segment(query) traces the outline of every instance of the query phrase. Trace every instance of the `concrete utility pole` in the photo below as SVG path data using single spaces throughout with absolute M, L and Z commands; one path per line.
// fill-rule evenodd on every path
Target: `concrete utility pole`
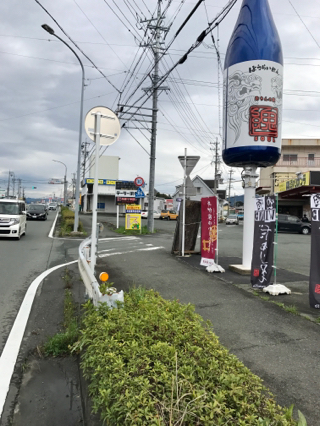
M 214 174 L 214 191 L 215 195 L 217 195 L 218 183 L 219 180 L 221 175 L 220 176 L 219 168 L 220 162 L 219 149 L 219 145 L 218 138 L 216 138 L 216 142 L 212 143 L 209 144 L 214 145 L 215 148 L 210 148 L 211 151 L 215 151 L 214 158 L 215 169 Z M 211 163 L 212 164 L 213 160 Z
M 159 60 L 161 31 L 166 31 L 167 29 L 161 26 L 162 20 L 165 18 L 161 16 L 161 0 L 158 1 L 156 25 L 151 25 L 152 19 L 148 25 L 148 28 L 155 31 L 155 42 L 152 46 L 155 64 L 154 73 L 152 80 L 153 101 L 152 108 L 152 122 L 151 135 L 150 158 L 149 187 L 147 228 L 149 232 L 154 232 L 154 219 L 153 215 L 154 207 L 154 198 L 155 176 L 156 145 L 157 125 L 157 116 L 158 94 L 159 90 L 166 90 L 169 88 L 158 87 L 159 77 Z
M 7 197 L 9 197 L 10 193 L 10 181 L 11 173 L 9 170 L 8 180 L 7 193 Z
M 83 163 L 82 161 L 83 171 L 83 181 L 85 178 L 86 168 L 86 164 L 88 152 L 87 149 L 87 145 L 89 145 L 89 143 L 88 142 L 84 142 L 82 145 Z

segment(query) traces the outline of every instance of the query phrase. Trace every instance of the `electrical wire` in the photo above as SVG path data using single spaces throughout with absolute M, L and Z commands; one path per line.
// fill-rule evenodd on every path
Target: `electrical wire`
M 49 12 L 39 1 L 40 0 L 35 0 L 35 1 L 48 15 L 53 20 L 63 33 L 72 43 L 83 55 L 104 78 L 105 76 L 106 81 L 119 93 L 120 93 L 119 89 L 116 88 L 116 87 L 94 63 L 83 51 L 71 38 L 64 30 L 57 21 Z

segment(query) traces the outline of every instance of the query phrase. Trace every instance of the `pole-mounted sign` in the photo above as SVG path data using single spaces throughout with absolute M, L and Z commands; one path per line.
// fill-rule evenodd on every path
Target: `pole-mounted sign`
M 99 172 L 98 168 L 99 162 L 99 155 L 100 145 L 112 145 L 119 137 L 121 128 L 119 120 L 115 113 L 108 108 L 99 106 L 93 108 L 87 113 L 84 124 L 86 132 L 89 138 L 94 141 L 96 145 L 95 152 L 95 171 L 93 192 L 92 219 L 91 250 L 91 268 L 94 274 L 96 260 L 96 255 L 97 217 L 98 189 Z

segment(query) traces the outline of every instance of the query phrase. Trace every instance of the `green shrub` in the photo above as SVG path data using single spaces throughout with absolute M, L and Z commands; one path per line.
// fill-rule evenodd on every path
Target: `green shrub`
M 261 379 L 256 376 L 222 346 L 212 331 L 210 323 L 204 323 L 202 318 L 196 313 L 193 305 L 182 305 L 177 301 L 167 301 L 151 290 L 132 289 L 125 297 L 123 309 L 110 309 L 104 304 L 95 309 L 89 301 L 85 306 L 86 311 L 79 340 L 73 347 L 73 351 L 82 351 L 81 368 L 90 383 L 89 387 L 95 413 L 99 411 L 104 422 L 108 425 L 231 425 L 296 425 L 289 409 L 287 412 L 276 404 L 271 394 L 262 384 Z
M 61 217 L 60 230 L 59 234 L 60 236 L 64 236 L 69 234 L 73 231 L 74 225 L 74 217 L 75 215 L 73 211 L 69 210 L 69 208 L 67 207 L 61 207 Z M 79 221 L 78 226 L 78 232 L 85 232 L 83 225 L 81 221 Z
M 126 227 L 122 226 L 118 228 L 113 228 L 114 232 L 121 234 L 129 235 L 148 234 L 150 234 L 146 225 L 143 225 L 140 233 L 140 229 L 137 230 L 133 229 L 126 229 L 124 228 Z M 154 232 L 157 232 L 155 229 Z

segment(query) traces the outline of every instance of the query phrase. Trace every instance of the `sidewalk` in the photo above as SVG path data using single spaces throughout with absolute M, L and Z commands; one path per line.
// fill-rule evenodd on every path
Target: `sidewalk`
M 115 256 L 98 259 L 97 273 L 106 270 L 117 288 L 126 291 L 133 283 L 157 290 L 166 299 L 178 299 L 183 303 L 192 303 L 205 320 L 209 319 L 222 344 L 238 357 L 248 368 L 263 379 L 266 386 L 274 393 L 279 404 L 285 406 L 295 405 L 295 414 L 298 408 L 306 416 L 309 426 L 319 426 L 320 398 L 320 371 L 318 367 L 320 351 L 319 336 L 320 329 L 315 320 L 320 317 L 320 311 L 309 309 L 308 294 L 308 277 L 285 270 L 278 270 L 277 281 L 293 290 L 290 296 L 270 296 L 268 301 L 259 297 L 251 289 L 249 277 L 239 275 L 228 270 L 228 264 L 241 263 L 238 258 L 221 258 L 218 263 L 227 270 L 224 274 L 208 274 L 200 264 L 200 255 L 182 258 L 172 256 L 168 250 L 162 249 L 155 251 L 147 251 L 142 254 L 132 253 L 126 256 Z M 46 279 L 33 307 L 24 342 L 32 355 L 31 368 L 24 373 L 19 395 L 15 405 L 15 413 L 12 425 L 53 426 L 82 424 L 87 425 L 101 425 L 96 416 L 87 416 L 88 410 L 84 410 L 85 404 L 80 401 L 80 390 L 81 382 L 76 359 L 55 359 L 43 361 L 38 359 L 33 349 L 47 336 L 57 331 L 62 320 L 61 306 L 64 286 L 61 280 L 62 269 Z M 153 244 L 168 241 L 168 235 L 140 236 Z M 83 295 L 82 282 L 74 278 L 73 294 L 81 301 Z M 282 302 L 286 306 L 295 305 L 300 315 L 290 313 L 270 301 Z M 58 315 L 54 318 L 47 314 L 52 310 L 52 296 L 58 303 Z M 80 215 L 82 222 L 90 235 L 91 216 Z M 119 236 L 105 226 L 100 238 L 115 237 Z M 35 319 L 43 318 L 42 330 L 33 328 Z M 74 277 L 78 274 L 76 263 L 72 268 Z M 311 322 L 302 316 L 310 317 Z

